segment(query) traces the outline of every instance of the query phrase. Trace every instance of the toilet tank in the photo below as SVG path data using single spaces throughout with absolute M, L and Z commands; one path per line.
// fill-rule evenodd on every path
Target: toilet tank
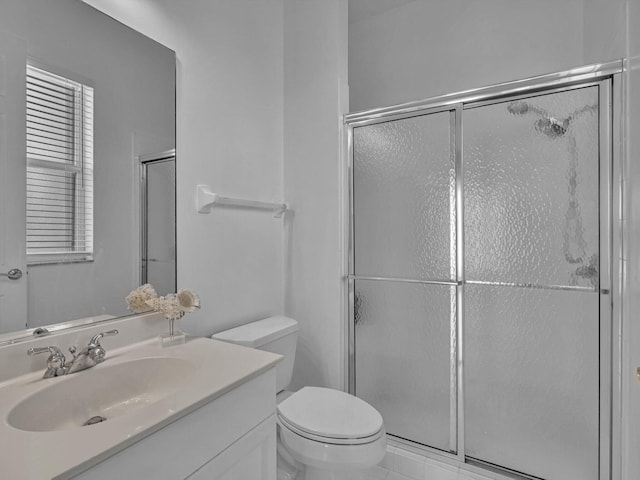
M 218 340 L 276 353 L 285 356 L 276 366 L 276 384 L 277 392 L 284 390 L 291 382 L 292 373 L 297 341 L 298 324 L 296 320 L 283 316 L 276 316 L 267 318 L 214 334 L 212 338 Z

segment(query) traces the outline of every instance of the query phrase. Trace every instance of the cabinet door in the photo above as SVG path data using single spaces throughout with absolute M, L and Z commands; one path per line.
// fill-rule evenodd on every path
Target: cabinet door
M 187 478 L 191 480 L 276 480 L 276 424 L 275 415 L 272 415 L 233 444 L 213 459 L 207 463 Z

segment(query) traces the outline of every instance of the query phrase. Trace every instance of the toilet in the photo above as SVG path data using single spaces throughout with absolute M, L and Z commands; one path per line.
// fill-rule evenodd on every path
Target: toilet
M 281 315 L 257 321 L 215 334 L 214 339 L 281 354 L 285 357 L 276 367 L 278 442 L 278 480 L 364 480 L 366 471 L 382 460 L 386 449 L 386 434 L 382 418 L 378 411 L 361 399 L 339 390 L 307 386 L 294 393 L 285 391 L 291 380 L 299 326 L 295 320 Z

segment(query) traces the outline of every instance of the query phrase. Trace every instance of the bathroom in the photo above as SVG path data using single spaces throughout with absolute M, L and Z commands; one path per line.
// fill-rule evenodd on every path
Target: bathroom
M 95 0 L 89 3 L 177 52 L 177 285 L 199 292 L 203 308 L 181 321 L 181 329 L 196 335 L 207 335 L 270 315 L 284 314 L 299 321 L 300 331 L 292 388 L 315 384 L 343 390 L 348 386 L 347 292 L 343 280 L 347 272 L 348 193 L 343 114 L 408 102 L 626 57 L 624 117 L 626 134 L 623 147 L 627 187 L 624 199 L 625 279 L 622 308 L 620 430 L 613 443 L 617 454 L 612 478 L 640 479 L 640 460 L 635 453 L 640 442 L 640 386 L 636 380 L 636 366 L 640 365 L 640 330 L 632 315 L 640 306 L 638 249 L 637 192 L 632 188 L 638 179 L 636 126 L 640 119 L 640 84 L 635 63 L 640 47 L 640 5 L 635 0 L 505 1 L 433 1 L 245 0 L 176 2 Z M 203 183 L 225 195 L 287 202 L 293 213 L 278 221 L 268 215 L 231 211 L 199 216 L 193 202 L 195 185 Z M 389 476 L 425 471 L 433 465 L 409 455 L 392 455 Z

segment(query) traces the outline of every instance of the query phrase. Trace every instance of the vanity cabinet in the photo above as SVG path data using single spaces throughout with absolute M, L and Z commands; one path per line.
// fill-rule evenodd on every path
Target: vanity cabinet
M 220 480 L 276 480 L 276 438 L 275 431 L 276 425 L 275 414 L 271 417 L 255 428 L 188 477 L 188 480 L 209 480 L 213 479 Z
M 79 474 L 60 477 L 78 480 L 147 479 L 160 480 L 276 480 L 276 470 L 275 369 L 271 368 L 258 376 L 247 381 L 195 409 L 190 413 L 164 426 L 158 430 Z M 95 435 L 99 435 L 100 425 L 96 425 Z M 214 365 L 210 368 L 225 368 Z

